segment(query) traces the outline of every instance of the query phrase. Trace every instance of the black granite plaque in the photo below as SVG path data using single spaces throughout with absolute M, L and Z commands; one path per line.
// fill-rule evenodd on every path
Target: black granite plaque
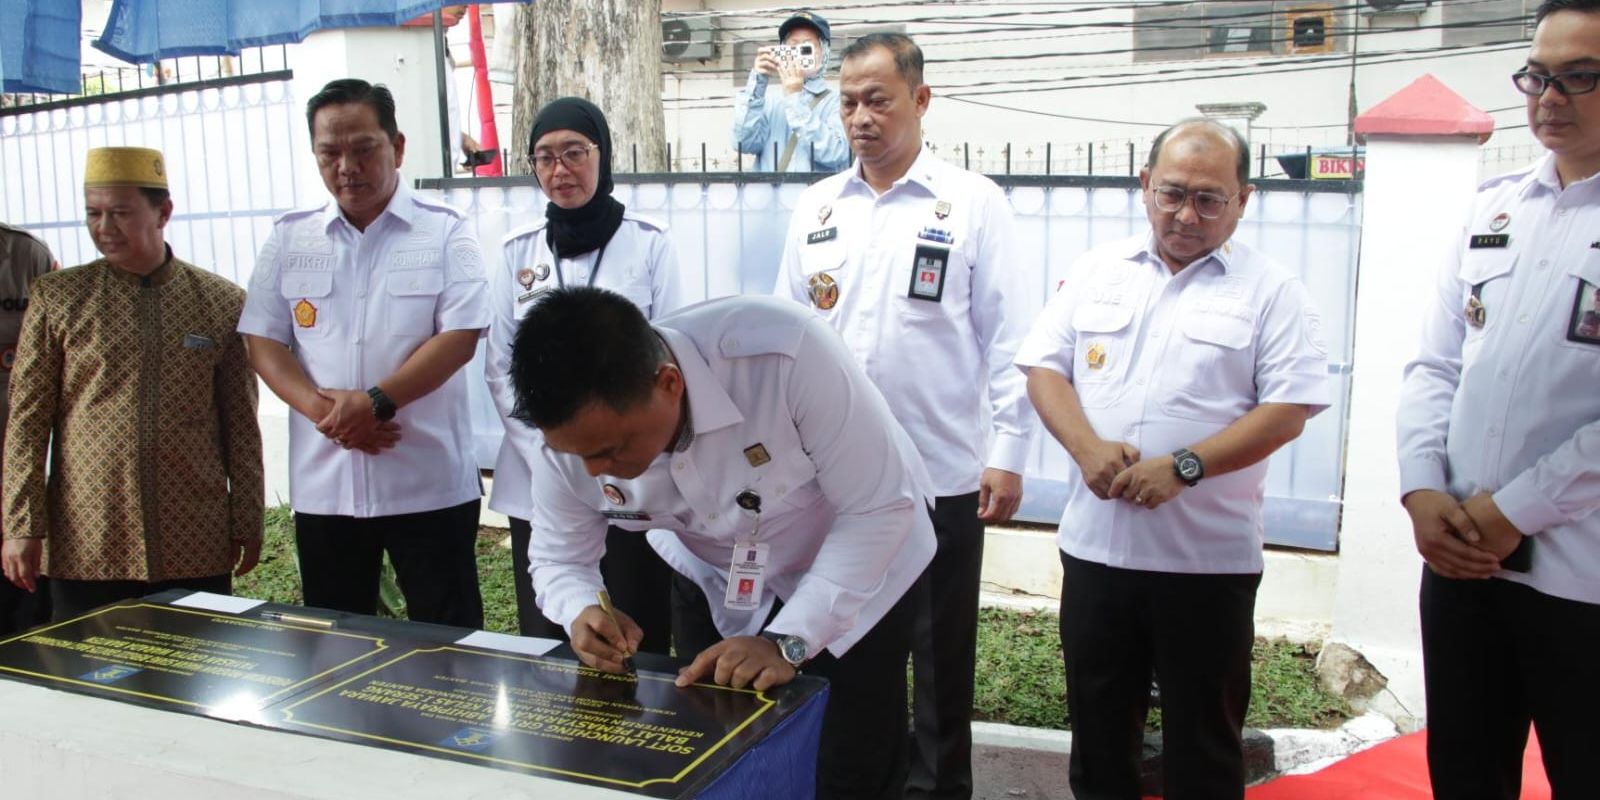
M 360 743 L 411 750 L 436 756 L 613 788 L 656 797 L 688 797 L 718 775 L 792 711 L 819 691 L 822 683 L 808 678 L 767 693 L 703 684 L 677 689 L 670 673 L 641 672 L 638 676 L 608 675 L 569 661 L 526 657 L 455 646 L 417 648 L 280 706 L 281 721 L 264 724 Z
M 382 638 L 367 634 L 274 623 L 227 614 L 141 602 L 102 608 L 68 621 L 35 629 L 0 642 L 0 676 L 146 705 L 235 720 L 257 721 L 261 710 L 352 669 L 388 649 Z

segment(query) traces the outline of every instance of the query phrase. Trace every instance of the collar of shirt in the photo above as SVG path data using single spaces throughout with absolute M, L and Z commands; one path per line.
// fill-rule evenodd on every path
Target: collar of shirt
M 667 328 L 655 328 L 667 344 L 683 376 L 690 410 L 688 427 L 692 432 L 689 442 L 694 438 L 711 431 L 735 425 L 744 421 L 745 417 L 728 395 L 706 361 L 689 338 Z
M 416 211 L 412 198 L 412 193 L 403 176 L 398 178 L 395 191 L 384 211 L 379 215 L 378 220 L 386 215 L 393 216 L 409 227 L 414 220 Z M 322 210 L 323 230 L 331 234 L 334 224 L 342 224 L 354 232 L 355 228 L 346 220 L 336 199 L 330 198 Z M 370 224 L 367 230 L 372 230 Z
M 821 71 L 818 74 L 807 79 L 804 84 L 804 89 L 812 95 L 823 95 L 831 90 Z
M 1206 255 L 1196 259 L 1172 277 L 1198 266 L 1203 266 L 1208 261 L 1215 261 L 1225 273 L 1232 271 L 1234 254 L 1236 248 L 1231 238 Z M 1141 256 L 1164 269 L 1169 269 L 1157 250 L 1155 234 L 1153 230 L 1145 240 L 1134 238 L 1127 240 L 1129 249 L 1125 255 L 1131 260 Z
M 925 189 L 930 195 L 937 196 L 938 168 L 943 163 L 924 146 L 916 159 L 904 175 L 894 181 L 889 191 L 908 183 L 914 183 Z M 850 191 L 860 191 L 872 196 L 875 192 L 862 175 L 862 167 L 859 160 L 849 174 L 849 178 L 840 185 L 839 197 Z
M 169 282 L 177 273 L 174 256 L 170 245 L 164 245 L 165 251 L 165 259 L 157 269 L 147 275 L 143 276 L 128 272 L 107 263 L 110 268 L 110 273 L 118 279 L 130 285 L 141 286 L 148 279 L 150 285 L 161 286 Z

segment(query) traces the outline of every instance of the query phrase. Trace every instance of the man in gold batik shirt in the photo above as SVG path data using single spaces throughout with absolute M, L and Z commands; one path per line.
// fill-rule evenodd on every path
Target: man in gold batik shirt
M 252 569 L 260 553 L 263 518 L 263 472 L 255 380 L 236 330 L 245 291 L 222 278 L 175 258 L 162 233 L 173 212 L 162 155 L 154 149 L 117 147 L 91 149 L 84 170 L 88 230 L 103 259 L 40 277 L 32 285 L 12 372 L 3 482 L 3 569 L 8 580 L 32 592 L 40 573 L 48 574 L 54 620 L 68 619 L 96 606 L 173 587 L 229 593 L 232 577 Z

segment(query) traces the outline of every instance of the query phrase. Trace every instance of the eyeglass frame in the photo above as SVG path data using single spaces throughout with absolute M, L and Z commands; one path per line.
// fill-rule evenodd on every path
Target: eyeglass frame
M 1216 192 L 1205 190 L 1192 190 L 1186 187 L 1178 187 L 1165 184 L 1157 185 L 1152 184 L 1149 188 L 1156 208 L 1165 213 L 1181 213 L 1182 209 L 1194 199 L 1193 205 L 1197 216 L 1205 220 L 1214 220 L 1220 218 L 1225 210 L 1243 193 L 1243 189 L 1230 195 L 1222 195 Z M 1201 195 L 1222 199 L 1222 205 L 1215 214 L 1208 215 L 1201 210 L 1199 200 Z M 1184 196 L 1171 208 L 1164 207 L 1161 200 L 1162 189 L 1181 191 Z
M 1521 93 L 1530 97 L 1542 97 L 1550 87 L 1554 86 L 1559 94 L 1565 97 L 1590 93 L 1600 87 L 1600 70 L 1570 70 L 1565 72 L 1549 74 L 1537 73 L 1525 67 L 1511 75 L 1514 87 Z M 1588 88 L 1574 91 L 1567 88 L 1564 80 L 1572 76 L 1588 76 L 1593 82 Z M 1537 91 L 1530 92 L 1523 88 L 1520 82 L 1524 77 L 1538 81 L 1539 87 Z
M 529 155 L 529 160 L 535 170 L 541 172 L 552 172 L 557 162 L 567 167 L 568 171 L 574 171 L 580 168 L 586 163 L 592 151 L 601 147 L 594 143 L 583 144 L 573 143 L 558 152 L 549 151 L 545 154 L 550 160 L 549 165 L 545 167 L 540 167 L 539 162 L 542 154 L 536 152 Z M 581 150 L 582 154 L 576 164 L 568 158 L 568 154 L 576 150 Z

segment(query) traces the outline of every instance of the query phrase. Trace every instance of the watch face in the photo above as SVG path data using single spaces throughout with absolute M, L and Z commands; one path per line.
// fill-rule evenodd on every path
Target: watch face
M 778 641 L 780 651 L 785 660 L 794 665 L 804 662 L 807 656 L 807 648 L 804 640 L 796 636 L 786 636 Z
M 1191 455 L 1186 455 L 1178 460 L 1176 463 L 1177 470 L 1180 476 L 1186 480 L 1193 480 L 1200 477 L 1201 465 L 1198 459 Z

